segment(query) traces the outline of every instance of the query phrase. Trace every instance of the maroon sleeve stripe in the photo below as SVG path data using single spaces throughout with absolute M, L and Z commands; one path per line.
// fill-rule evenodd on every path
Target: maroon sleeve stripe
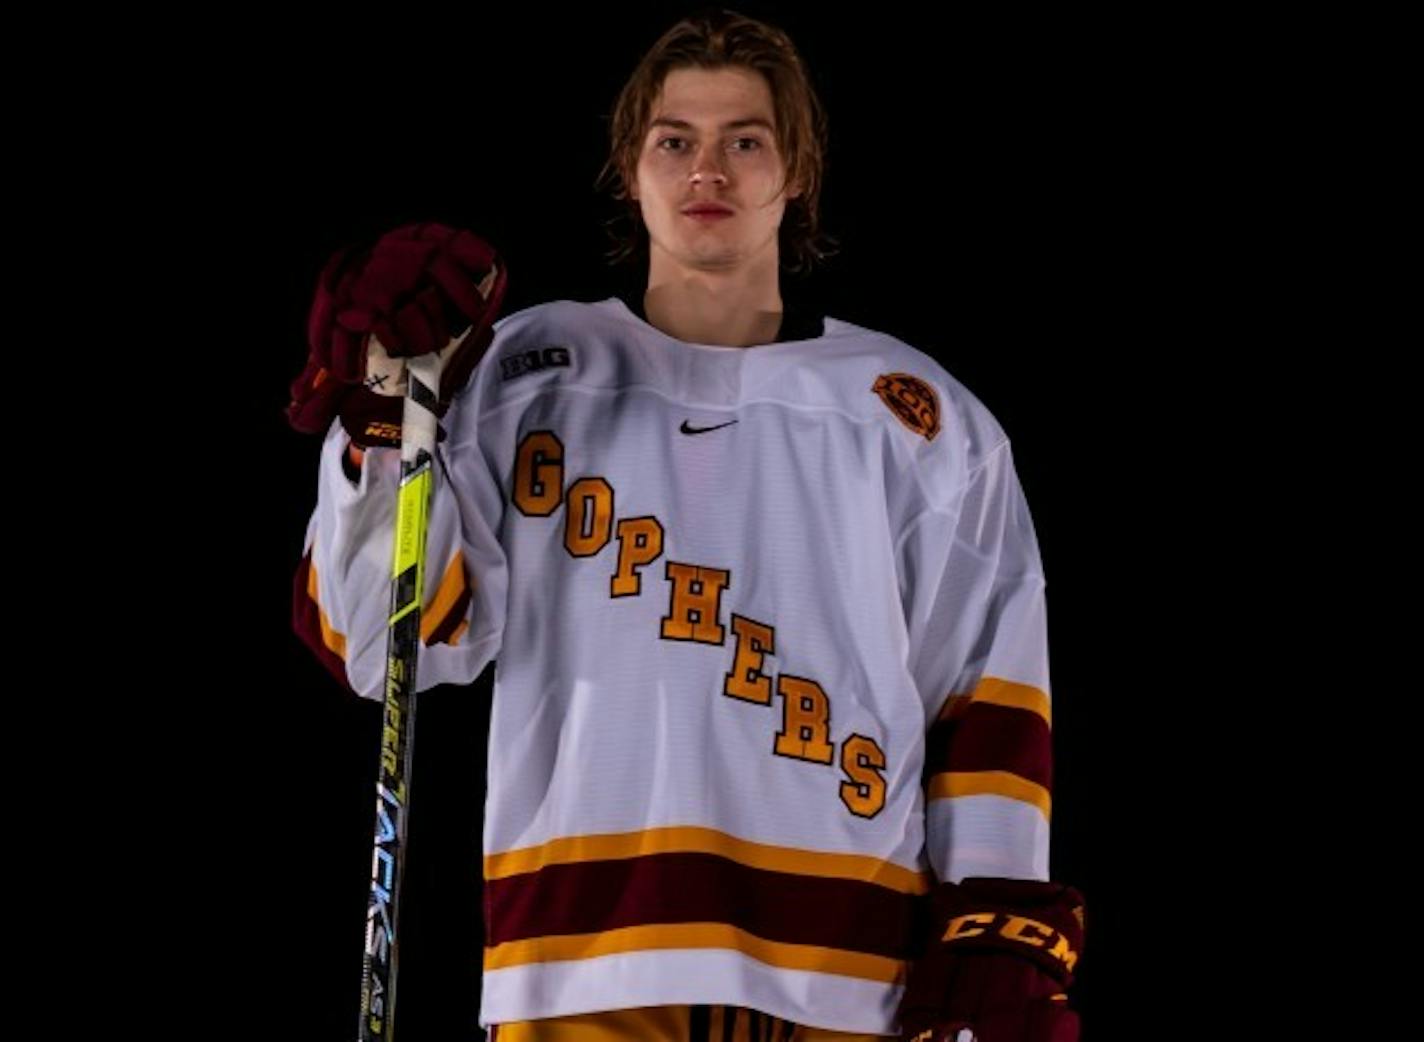
M 1047 724 L 1038 713 L 999 705 L 971 702 L 963 712 L 934 722 L 926 736 L 925 782 L 934 775 L 946 772 L 976 772 L 999 771 L 1015 774 L 1045 789 L 1051 789 L 1052 759 L 1051 734 Z

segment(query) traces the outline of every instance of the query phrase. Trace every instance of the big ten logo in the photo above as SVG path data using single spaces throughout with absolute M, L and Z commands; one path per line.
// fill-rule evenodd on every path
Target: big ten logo
M 887 756 L 873 738 L 853 733 L 845 738 L 837 751 L 831 736 L 833 698 L 822 683 L 812 677 L 767 673 L 765 659 L 776 654 L 776 628 L 772 623 L 732 612 L 727 626 L 723 601 L 732 584 L 731 570 L 713 565 L 667 560 L 661 571 L 667 606 L 655 639 L 723 649 L 727 662 L 721 694 L 729 700 L 774 711 L 776 729 L 767 752 L 821 769 L 840 765 L 838 796 L 850 814 L 871 819 L 885 806 Z M 565 489 L 565 445 L 552 430 L 529 431 L 518 444 L 511 500 L 526 518 L 548 518 L 564 507 L 562 549 L 573 558 L 591 560 L 616 540 L 617 552 L 607 588 L 610 600 L 643 595 L 643 576 L 663 554 L 666 528 L 656 516 L 615 517 L 615 488 L 604 476 L 582 476 Z
M 561 346 L 551 345 L 510 354 L 500 358 L 501 381 L 508 381 L 530 373 L 558 367 L 566 368 L 570 366 L 570 355 L 568 349 Z

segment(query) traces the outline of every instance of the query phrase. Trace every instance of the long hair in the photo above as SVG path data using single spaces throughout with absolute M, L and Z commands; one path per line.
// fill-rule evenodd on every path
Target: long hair
M 654 104 L 670 71 L 687 67 L 713 69 L 734 66 L 761 72 L 769 87 L 774 109 L 778 149 L 786 164 L 786 183 L 800 183 L 801 193 L 787 202 L 779 232 L 779 253 L 788 272 L 800 273 L 837 252 L 836 241 L 820 230 L 819 205 L 827 154 L 827 119 L 799 54 L 784 30 L 725 9 L 712 8 L 684 19 L 665 32 L 641 60 L 618 95 L 609 121 L 610 151 L 594 187 L 610 187 L 612 198 L 622 205 L 622 213 L 605 224 L 613 245 L 606 258 L 613 265 L 647 256 L 648 236 L 637 202 L 629 194 Z

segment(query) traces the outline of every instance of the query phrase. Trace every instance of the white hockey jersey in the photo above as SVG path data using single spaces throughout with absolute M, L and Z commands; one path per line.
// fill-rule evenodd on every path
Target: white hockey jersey
M 923 942 L 931 886 L 972 875 L 1047 879 L 1051 773 L 1044 571 L 1006 434 L 985 406 L 929 356 L 892 337 L 827 316 L 822 336 L 738 349 L 671 339 L 615 298 L 593 303 L 554 301 L 501 318 L 492 345 L 446 417 L 433 498 L 419 687 L 472 681 L 496 658 L 484 841 L 485 944 L 481 1024 L 662 1004 L 729 1004 L 837 1031 L 893 1033 L 908 961 Z M 301 580 L 325 647 L 360 695 L 381 699 L 398 453 L 370 451 L 355 484 L 342 472 L 345 432 L 335 423 L 325 443 Z

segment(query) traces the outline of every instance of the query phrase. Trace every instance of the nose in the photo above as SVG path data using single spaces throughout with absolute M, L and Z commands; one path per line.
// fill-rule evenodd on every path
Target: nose
M 700 149 L 694 159 L 690 179 L 693 184 L 698 184 L 705 180 L 717 181 L 725 183 L 727 179 L 721 168 L 721 154 L 717 149 L 709 147 Z

